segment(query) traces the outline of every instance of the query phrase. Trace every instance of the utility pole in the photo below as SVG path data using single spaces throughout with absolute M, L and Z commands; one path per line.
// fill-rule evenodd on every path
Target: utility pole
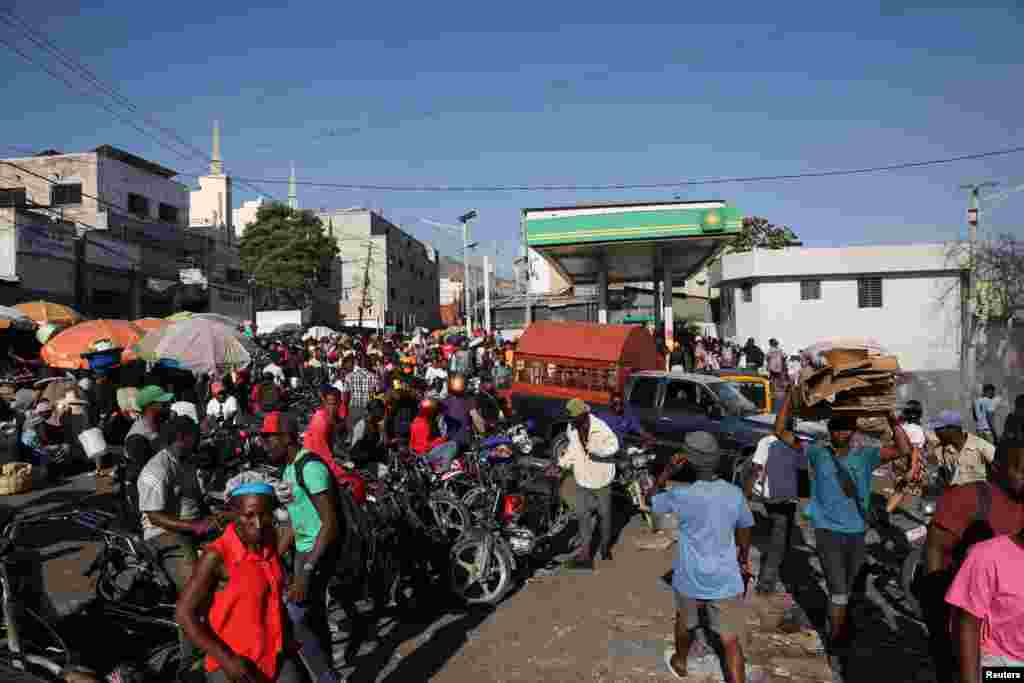
M 358 327 L 362 329 L 364 316 L 364 312 L 367 307 L 368 297 L 368 293 L 370 285 L 370 268 L 372 261 L 372 243 L 367 243 L 367 254 L 366 263 L 364 268 L 363 281 L 363 288 L 359 310 L 359 316 Z
M 961 185 L 961 189 L 969 191 L 969 201 L 967 213 L 968 229 L 968 270 L 967 293 L 963 300 L 966 304 L 962 317 L 961 379 L 962 391 L 961 405 L 964 418 L 972 414 L 971 408 L 977 382 L 977 337 L 979 329 L 979 322 L 977 312 L 977 294 L 978 290 L 976 253 L 977 247 L 977 228 L 979 220 L 979 198 L 981 189 L 996 187 L 994 182 Z
M 491 301 L 490 270 L 489 257 L 485 254 L 483 257 L 484 279 L 484 328 L 487 333 L 491 333 Z

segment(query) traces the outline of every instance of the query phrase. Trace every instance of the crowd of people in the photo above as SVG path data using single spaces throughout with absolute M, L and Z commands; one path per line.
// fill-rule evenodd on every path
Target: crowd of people
M 157 550 L 180 595 L 177 610 L 183 655 L 192 660 L 202 654 L 211 681 L 300 681 L 298 660 L 322 683 L 336 680 L 326 610 L 328 585 L 338 559 L 341 514 L 335 487 L 348 484 L 360 496 L 359 479 L 338 455 L 357 463 L 383 462 L 391 448 L 405 448 L 441 471 L 477 436 L 489 433 L 513 408 L 498 393 L 511 382 L 514 346 L 492 335 L 437 337 L 418 334 L 413 337 L 336 335 L 322 340 L 262 340 L 266 354 L 262 361 L 212 377 L 159 366 L 128 365 L 113 369 L 0 382 L 8 459 L 35 462 L 60 479 L 82 463 L 99 478 L 111 474 L 102 456 L 90 461 L 81 434 L 99 428 L 108 444 L 123 446 L 118 475 L 144 540 Z M 764 368 L 783 399 L 772 432 L 759 443 L 748 478 L 740 487 L 718 478 L 725 452 L 714 433 L 694 431 L 646 493 L 651 511 L 677 515 L 681 535 L 672 580 L 676 618 L 674 646 L 665 656 L 669 671 L 682 679 L 698 626 L 718 633 L 732 681 L 745 681 L 743 644 L 750 626 L 745 601 L 755 577 L 751 559 L 754 502 L 762 503 L 770 530 L 752 589 L 761 596 L 793 590 L 787 570 L 799 514 L 810 522 L 829 597 L 825 645 L 836 680 L 841 680 L 855 629 L 850 605 L 865 599 L 857 579 L 863 574 L 875 471 L 892 462 L 897 484 L 888 511 L 920 492 L 928 464 L 939 466 L 947 479 L 925 542 L 924 569 L 913 585 L 927 624 L 934 667 L 942 682 L 978 682 L 982 666 L 1024 666 L 1024 514 L 1024 396 L 999 430 L 994 387 L 986 385 L 974 405 L 975 434 L 968 432 L 961 415 L 947 410 L 925 424 L 920 403 L 910 402 L 899 416 L 889 415 L 889 436 L 882 446 L 858 437 L 856 420 L 834 416 L 828 423 L 828 440 L 811 443 L 795 434 L 791 398 L 801 357 L 787 356 L 774 338 L 765 353 L 751 339 L 743 346 L 696 336 L 688 353 L 682 346 L 669 350 L 670 366 L 700 370 L 734 367 Z M 568 569 L 593 570 L 595 558 L 611 562 L 611 491 L 616 459 L 628 437 L 655 443 L 633 415 L 621 392 L 613 393 L 608 409 L 597 409 L 576 398 L 565 403 L 568 445 L 556 466 L 573 473 L 579 542 Z M 202 483 L 193 461 L 202 434 L 241 424 L 260 434 L 270 459 L 283 469 L 284 490 L 254 473 L 243 473 L 227 484 L 228 510 L 208 510 Z M 312 388 L 317 400 L 305 425 L 291 406 Z M 804 507 L 797 486 L 801 470 L 811 471 L 811 499 Z M 695 476 L 691 485 L 670 487 L 668 481 L 685 465 Z M 275 507 L 282 506 L 290 522 L 284 532 L 272 519 Z M 479 379 L 479 390 L 468 391 L 470 379 Z

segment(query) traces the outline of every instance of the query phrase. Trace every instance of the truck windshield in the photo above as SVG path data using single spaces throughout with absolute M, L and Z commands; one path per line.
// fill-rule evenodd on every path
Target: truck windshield
M 731 383 L 727 382 L 716 382 L 708 384 L 708 388 L 714 393 L 729 415 L 745 416 L 755 414 L 759 412 L 758 407 L 741 394 L 737 388 Z

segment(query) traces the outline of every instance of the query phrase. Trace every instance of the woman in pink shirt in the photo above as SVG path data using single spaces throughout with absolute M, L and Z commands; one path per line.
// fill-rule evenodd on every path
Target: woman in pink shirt
M 956 576 L 946 596 L 946 602 L 958 609 L 954 626 L 954 635 L 958 643 L 961 683 L 978 683 L 982 680 L 981 667 L 1007 667 L 1024 668 L 1024 530 L 1014 535 L 1000 536 L 974 545 Z

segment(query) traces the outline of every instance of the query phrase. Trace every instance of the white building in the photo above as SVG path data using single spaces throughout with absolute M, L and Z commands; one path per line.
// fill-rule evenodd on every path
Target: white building
M 528 249 L 527 262 L 529 267 L 528 274 L 528 292 L 533 295 L 558 294 L 563 292 L 571 286 L 540 253 L 532 249 Z
M 224 171 L 220 153 L 220 139 L 219 122 L 215 121 L 213 131 L 213 147 L 209 175 L 198 177 L 200 188 L 190 192 L 190 227 L 217 228 L 230 240 L 234 239 L 233 216 L 232 179 Z
M 242 202 L 241 206 L 233 210 L 233 225 L 237 237 L 241 238 L 244 233 L 245 228 L 250 224 L 256 221 L 259 209 L 269 202 L 261 196 L 254 200 Z
M 898 356 L 903 369 L 914 372 L 958 369 L 960 362 L 960 293 L 967 276 L 951 248 L 942 244 L 903 245 L 830 248 L 794 247 L 727 255 L 711 270 L 711 285 L 720 289 L 721 317 L 720 336 L 744 341 L 752 337 L 765 349 L 770 338 L 777 338 L 786 352 L 795 352 L 827 337 L 843 336 L 872 337 Z

